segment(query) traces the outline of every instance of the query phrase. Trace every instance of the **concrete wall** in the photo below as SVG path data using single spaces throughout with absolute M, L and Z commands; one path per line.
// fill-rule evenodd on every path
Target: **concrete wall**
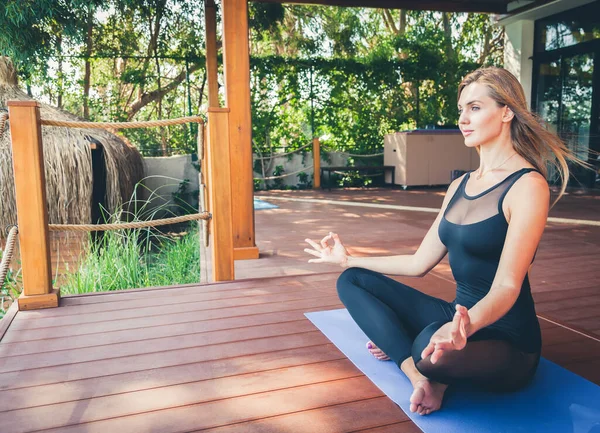
M 186 179 L 190 180 L 186 191 L 193 192 L 191 206 L 198 207 L 197 192 L 199 188 L 199 173 L 193 165 L 191 155 L 178 155 L 167 157 L 144 157 L 146 176 L 143 183 L 145 187 L 145 199 L 150 200 L 151 204 L 149 207 L 155 209 L 164 206 L 170 201 L 172 201 L 173 195 L 179 188 L 181 182 Z
M 179 155 L 168 157 L 144 157 L 146 177 L 143 183 L 146 191 L 144 198 L 151 199 L 151 207 L 156 208 L 163 206 L 172 199 L 172 194 L 177 192 L 180 183 L 185 179 L 189 179 L 188 191 L 193 192 L 199 190 L 199 183 L 198 172 L 193 165 L 191 155 Z M 313 179 L 313 159 L 312 152 L 304 154 L 294 154 L 290 157 L 276 158 L 267 166 L 266 177 L 273 176 L 273 171 L 277 165 L 283 165 L 284 169 L 282 175 L 302 170 L 308 174 L 311 184 Z M 346 166 L 348 157 L 342 154 L 331 153 L 328 161 L 321 157 L 321 166 Z M 299 177 L 296 174 L 282 178 L 283 186 L 297 186 L 300 182 Z M 253 172 L 254 178 L 262 178 L 262 173 Z M 268 185 L 275 185 L 274 180 L 269 180 Z M 254 154 L 253 167 L 258 155 Z M 191 204 L 197 207 L 197 200 Z

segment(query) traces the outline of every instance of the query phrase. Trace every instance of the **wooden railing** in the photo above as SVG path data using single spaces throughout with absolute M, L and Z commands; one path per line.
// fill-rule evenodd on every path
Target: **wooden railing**
M 15 185 L 23 284 L 23 293 L 18 300 L 19 310 L 27 310 L 59 306 L 60 291 L 52 287 L 51 278 L 52 272 L 50 255 L 48 221 L 44 163 L 39 104 L 34 101 L 8 101 Z M 211 108 L 208 112 L 208 128 L 206 152 L 206 178 L 209 190 L 209 210 L 212 214 L 211 229 L 213 240 L 211 244 L 213 281 L 225 281 L 234 280 L 232 214 L 231 160 L 229 141 L 229 108 Z
M 23 310 L 57 307 L 60 295 L 58 290 L 52 288 L 47 206 L 43 148 L 42 144 L 39 103 L 33 101 L 8 101 L 13 160 L 15 191 L 23 284 L 23 293 L 18 300 L 19 309 Z

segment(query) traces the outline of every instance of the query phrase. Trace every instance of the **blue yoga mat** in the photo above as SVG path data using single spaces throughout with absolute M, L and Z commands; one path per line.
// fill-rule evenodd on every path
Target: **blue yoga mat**
M 534 432 L 553 433 L 600 433 L 600 387 L 573 373 L 547 360 L 542 358 L 534 380 L 529 386 L 519 392 L 500 394 L 465 388 L 452 387 L 447 391 L 442 409 L 427 416 L 420 416 L 409 411 L 409 398 L 413 390 L 410 382 L 394 363 L 378 361 L 364 348 L 368 339 L 346 310 L 342 309 L 305 314 L 360 370 L 390 398 L 403 409 L 417 426 L 427 433 L 530 433 Z
M 256 210 L 273 209 L 278 208 L 278 206 L 268 202 L 261 200 L 257 199 L 254 199 L 253 204 L 254 202 L 254 209 Z

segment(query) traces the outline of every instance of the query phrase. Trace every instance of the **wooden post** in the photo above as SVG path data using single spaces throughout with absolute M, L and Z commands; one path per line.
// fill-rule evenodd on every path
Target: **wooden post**
M 231 181 L 233 200 L 233 230 L 234 256 L 236 260 L 249 259 L 256 259 L 259 255 L 258 249 L 255 245 L 255 232 L 253 199 L 254 193 L 253 180 L 251 132 L 250 82 L 248 8 L 247 0 L 222 0 L 223 32 L 223 48 L 226 106 L 230 109 L 229 124 L 230 153 L 232 157 L 231 166 L 232 177 Z
M 208 87 L 208 97 L 209 107 L 219 107 L 218 90 L 218 76 L 217 53 L 216 30 L 216 8 L 214 0 L 205 0 L 205 22 L 206 44 L 206 64 Z
M 58 290 L 53 290 L 51 280 L 51 265 L 49 243 L 47 203 L 43 152 L 41 132 L 39 104 L 34 101 L 8 101 L 10 128 L 12 143 L 13 163 L 22 272 L 24 290 L 18 301 L 19 310 L 26 310 L 57 307 L 60 295 Z
M 212 275 L 213 281 L 227 281 L 234 280 L 234 264 L 232 226 L 232 199 L 231 176 L 231 163 L 229 141 L 229 109 L 223 108 L 208 108 L 208 138 L 205 156 L 207 163 L 207 182 L 209 190 L 209 207 L 212 214 L 211 226 L 212 240 L 211 244 L 212 256 Z
M 319 189 L 321 185 L 320 170 L 320 142 L 318 138 L 313 138 L 313 178 L 313 189 Z

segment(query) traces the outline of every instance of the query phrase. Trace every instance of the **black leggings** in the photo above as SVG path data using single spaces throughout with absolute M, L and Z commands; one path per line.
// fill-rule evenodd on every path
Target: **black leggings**
M 376 272 L 360 268 L 349 268 L 342 273 L 337 282 L 338 295 L 354 320 L 368 337 L 399 366 L 411 355 L 419 372 L 430 379 L 444 384 L 469 383 L 496 391 L 508 391 L 520 389 L 531 380 L 538 364 L 540 354 L 523 352 L 512 344 L 485 328 L 470 336 L 463 350 L 445 353 L 436 364 L 431 364 L 429 358 L 422 359 L 421 354 L 435 332 L 444 324 L 452 321 L 455 311 L 455 304 L 430 296 Z

